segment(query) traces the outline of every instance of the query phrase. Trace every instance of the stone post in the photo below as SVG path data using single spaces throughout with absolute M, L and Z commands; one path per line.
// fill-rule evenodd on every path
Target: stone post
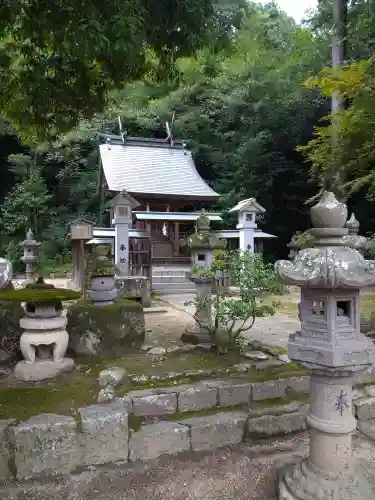
M 129 273 L 129 230 L 132 224 L 132 210 L 140 204 L 135 200 L 125 191 L 123 191 L 112 200 L 111 200 L 110 205 L 113 210 L 114 216 L 113 221 L 112 221 L 115 228 L 115 263 L 121 276 L 127 276 Z
M 239 249 L 243 251 L 250 251 L 254 254 L 255 250 L 254 233 L 257 228 L 256 217 L 257 214 L 266 212 L 262 206 L 258 204 L 254 198 L 250 198 L 240 202 L 229 211 L 238 213 L 238 220 L 237 229 L 239 229 Z
M 311 379 L 310 394 L 310 408 L 307 418 L 307 423 L 310 430 L 310 452 L 308 457 L 295 465 L 285 467 L 279 475 L 279 500 L 367 499 L 375 499 L 375 492 L 365 477 L 361 476 L 360 471 L 353 468 L 351 434 L 356 428 L 356 421 L 352 412 L 352 387 L 355 374 L 365 370 L 375 362 L 375 345 L 360 332 L 360 305 L 359 294 L 362 287 L 375 284 L 375 267 L 373 263 L 365 260 L 357 250 L 344 245 L 343 238 L 349 234 L 346 227 L 347 207 L 336 200 L 333 193 L 325 192 L 319 203 L 312 208 L 311 215 L 315 248 L 300 249 L 294 261 L 278 261 L 275 268 L 284 284 L 301 286 L 300 320 L 302 330 L 290 336 L 288 347 L 289 358 L 309 370 Z
M 38 261 L 37 251 L 41 244 L 42 243 L 35 241 L 33 233 L 30 228 L 26 235 L 26 239 L 19 244 L 24 250 L 24 254 L 21 258 L 22 262 L 25 263 L 26 269 L 26 277 L 27 281 L 31 281 L 35 280 L 35 275 L 36 265 Z
M 203 211 L 201 215 L 196 222 L 196 232 L 188 237 L 184 244 L 190 249 L 193 267 L 193 271 L 186 276 L 195 284 L 196 288 L 197 309 L 195 315 L 196 324 L 189 328 L 182 335 L 181 340 L 185 342 L 195 343 L 209 343 L 212 341 L 210 333 L 212 326 L 212 319 L 211 300 L 212 288 L 216 280 L 214 272 L 211 268 L 213 261 L 213 250 L 225 249 L 226 245 L 226 240 L 220 240 L 210 230 L 210 221 Z

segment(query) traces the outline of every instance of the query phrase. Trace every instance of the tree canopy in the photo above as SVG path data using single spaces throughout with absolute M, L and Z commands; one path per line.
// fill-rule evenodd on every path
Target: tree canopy
M 24 237 L 25 216 L 32 225 L 32 215 L 26 203 L 31 186 L 36 186 L 32 196 L 39 196 L 40 224 L 35 230 L 45 240 L 46 258 L 63 254 L 63 242 L 69 220 L 82 216 L 104 225 L 107 217 L 96 194 L 98 166 L 98 132 L 118 133 L 118 115 L 130 135 L 150 137 L 166 137 L 165 123 L 175 111 L 174 136 L 183 139 L 192 152 L 199 173 L 222 195 L 215 209 L 222 210 L 227 224 L 235 223 L 226 210 L 245 197 L 255 197 L 267 210 L 259 222 L 261 228 L 278 236 L 265 248 L 270 257 L 287 256 L 287 245 L 295 232 L 309 229 L 309 206 L 305 202 L 316 194 L 332 160 L 330 109 L 330 94 L 335 89 L 349 104 L 339 115 L 340 143 L 336 151 L 343 168 L 350 195 L 349 208 L 354 209 L 364 232 L 375 232 L 375 219 L 371 201 L 375 184 L 372 171 L 374 91 L 371 30 L 367 33 L 362 26 L 375 26 L 375 0 L 348 2 L 348 62 L 340 70 L 330 71 L 331 3 L 323 0 L 307 23 L 299 26 L 272 3 L 265 5 L 239 0 L 218 0 L 211 6 L 200 2 L 194 15 L 202 19 L 213 9 L 211 21 L 203 21 L 186 45 L 178 45 L 179 31 L 163 44 L 155 41 L 166 33 L 145 35 L 145 17 L 140 32 L 147 42 L 142 53 L 141 73 L 131 73 L 123 66 L 113 78 L 100 63 L 104 84 L 102 97 L 85 95 L 85 90 L 68 80 L 68 90 L 53 109 L 53 91 L 50 103 L 54 112 L 61 107 L 62 126 L 54 140 L 42 141 L 28 150 L 7 125 L 0 136 L 4 181 L 0 196 L 7 210 L 1 218 L 0 243 L 5 252 L 13 252 L 14 244 Z M 41 126 L 25 114 L 25 122 L 21 122 L 25 102 L 31 103 L 31 97 L 20 91 L 1 113 L 29 131 Z M 36 180 L 19 176 L 13 165 L 33 164 Z M 182 19 L 188 24 L 194 21 L 181 12 L 170 25 L 179 28 Z M 84 47 L 72 51 L 77 57 L 83 54 L 84 65 L 89 64 Z M 100 21 L 102 30 L 111 16 L 106 14 Z M 199 2 L 181 2 L 182 9 Z M 46 128 L 54 122 L 45 117 Z M 161 25 L 156 13 L 152 22 Z M 80 103 L 88 102 L 87 113 Z M 36 105 L 29 108 L 31 113 L 37 112 Z M 173 4 L 165 1 L 162 10 Z M 6 88 L 10 93 L 11 85 L 7 79 Z M 38 93 L 36 80 L 32 91 Z M 138 44 L 136 37 L 128 43 Z M 116 57 L 116 51 L 106 56 Z M 173 72 L 164 69 L 173 66 Z M 67 115 L 75 118 L 68 122 Z M 161 80 L 160 75 L 170 75 Z
M 164 75 L 171 68 L 178 57 L 189 55 L 198 49 L 219 27 L 212 22 L 213 8 L 210 0 L 89 0 L 58 0 L 52 3 L 44 0 L 4 0 L 0 5 L 0 113 L 10 119 L 20 133 L 38 139 L 69 130 L 82 118 L 92 118 L 94 114 L 103 110 L 108 92 L 112 89 L 152 72 L 159 76 Z

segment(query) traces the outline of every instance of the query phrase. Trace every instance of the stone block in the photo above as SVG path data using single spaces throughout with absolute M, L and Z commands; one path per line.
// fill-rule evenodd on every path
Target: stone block
M 361 420 L 365 421 L 373 419 L 375 419 L 375 398 L 362 398 L 355 401 L 354 404 L 355 407 L 358 420 Z
M 247 430 L 249 434 L 253 436 L 266 437 L 286 434 L 306 430 L 306 414 L 303 412 L 295 412 L 276 416 L 274 415 L 266 415 L 256 418 L 249 418 L 247 425 Z
M 302 412 L 306 415 L 309 409 L 309 404 L 303 404 L 297 402 L 286 405 L 258 408 L 250 408 L 248 412 L 248 418 L 255 418 L 260 417 L 266 415 L 280 416 L 286 414 L 298 412 Z
M 252 383 L 252 399 L 255 401 L 259 401 L 269 399 L 277 398 L 281 398 L 285 397 L 286 387 L 286 382 L 283 378 L 282 380 L 271 381 L 267 381 L 256 383 Z
M 150 307 L 152 302 L 151 297 L 151 289 L 150 278 L 143 276 L 116 276 L 116 286 L 118 290 L 119 297 L 123 298 L 127 298 L 140 299 L 143 307 Z
M 163 454 L 175 454 L 190 449 L 189 428 L 183 425 L 173 422 L 159 422 L 159 423 L 141 426 L 140 430 L 131 434 L 130 445 L 130 461 L 141 460 L 147 460 L 156 458 Z
M 42 414 L 26 421 L 16 426 L 11 426 L 8 431 L 9 441 L 14 451 L 14 460 L 16 471 L 16 475 L 18 479 L 24 479 L 35 476 L 39 474 L 68 474 L 75 469 L 79 462 L 79 447 L 76 429 L 76 423 L 74 418 L 70 417 L 52 414 Z
M 103 388 L 109 386 L 115 387 L 119 385 L 124 382 L 127 376 L 127 371 L 121 368 L 115 366 L 101 371 L 99 375 L 98 381 L 99 383 L 99 387 Z
M 7 432 L 10 426 L 16 423 L 16 420 L 12 419 L 7 420 L 0 420 L 0 482 L 4 480 L 9 479 L 12 475 L 12 474 L 9 468 L 10 453 L 7 436 Z
M 285 380 L 287 389 L 297 393 L 309 393 L 310 389 L 310 377 L 308 376 L 304 376 L 302 377 L 292 377 Z
M 203 385 L 192 387 L 180 392 L 178 395 L 178 411 L 182 412 L 198 410 L 211 408 L 217 406 L 217 390 L 214 388 Z
M 133 300 L 119 300 L 113 304 L 98 306 L 82 301 L 70 306 L 67 313 L 69 337 L 69 347 L 78 355 L 105 357 L 120 357 L 128 354 L 129 349 L 143 345 L 145 335 L 145 321 L 142 305 Z
M 370 438 L 370 439 L 375 441 L 375 420 L 362 421 L 358 420 L 357 425 L 357 430 L 365 435 Z
M 150 416 L 168 414 L 172 414 L 177 412 L 177 395 L 172 393 L 173 394 L 159 394 L 151 395 L 143 397 L 137 397 L 133 398 L 133 414 L 135 415 Z
M 243 384 L 228 384 L 224 386 L 218 388 L 219 404 L 221 406 L 227 406 L 243 404 L 249 404 L 250 400 L 251 392 L 251 383 L 245 383 Z
M 119 461 L 123 461 L 128 459 L 128 443 L 129 439 L 128 424 L 128 414 L 125 407 L 120 404 L 116 403 L 105 405 L 94 405 L 84 408 L 79 409 L 81 418 L 83 465 L 89 465 L 104 464 Z
M 214 415 L 188 418 L 180 421 L 181 424 L 186 425 L 190 427 L 191 447 L 193 451 L 210 450 L 219 447 L 236 444 L 242 442 L 247 418 L 246 412 L 232 412 L 230 413 L 219 413 Z

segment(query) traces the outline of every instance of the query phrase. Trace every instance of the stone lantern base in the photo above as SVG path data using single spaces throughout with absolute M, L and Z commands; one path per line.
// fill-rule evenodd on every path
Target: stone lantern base
M 22 361 L 17 364 L 14 371 L 15 378 L 22 381 L 39 381 L 47 379 L 55 378 L 61 374 L 70 372 L 74 370 L 75 366 L 73 359 L 67 358 L 63 358 L 60 362 L 56 362 L 50 359 L 41 360 L 43 359 L 36 360 L 36 362 L 32 364 Z
M 307 425 L 310 431 L 310 448 L 309 457 L 294 465 L 284 467 L 279 476 L 279 500 L 369 500 L 375 498 L 375 492 L 374 487 L 362 473 L 361 468 L 352 457 L 352 433 L 356 428 L 356 421 L 353 414 L 352 405 L 352 387 L 355 373 L 362 370 L 358 367 L 350 367 L 338 369 L 331 369 L 314 367 L 310 367 L 310 409 L 306 419 Z M 308 368 L 308 363 L 303 365 Z
M 278 499 L 281 500 L 348 500 L 370 500 L 375 498 L 374 490 L 358 465 L 358 470 L 354 471 L 344 477 L 340 476 L 330 476 L 315 468 L 307 457 L 300 463 L 290 466 L 286 466 L 280 471 L 278 487 Z

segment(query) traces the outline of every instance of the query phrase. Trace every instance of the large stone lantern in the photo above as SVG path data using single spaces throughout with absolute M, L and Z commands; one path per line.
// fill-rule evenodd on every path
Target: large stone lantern
M 211 299 L 211 291 L 216 279 L 215 274 L 211 268 L 213 261 L 213 254 L 214 250 L 225 249 L 226 245 L 226 240 L 220 239 L 210 231 L 210 221 L 203 210 L 196 222 L 196 232 L 187 237 L 186 241 L 181 242 L 181 245 L 186 245 L 190 250 L 193 267 L 192 272 L 188 273 L 188 278 L 195 284 L 196 288 L 197 308 L 195 314 L 195 318 L 196 324 L 186 330 L 180 339 L 185 342 L 195 343 L 207 343 L 211 342 L 210 334 L 212 322 Z
M 349 231 L 346 225 L 347 207 L 336 200 L 333 193 L 325 191 L 319 203 L 311 209 L 312 233 L 315 239 L 315 247 L 300 250 L 294 261 L 278 261 L 275 267 L 283 283 L 301 287 L 300 320 L 302 330 L 290 336 L 288 347 L 290 359 L 308 369 L 311 377 L 310 396 L 310 408 L 307 418 L 307 423 L 310 430 L 310 452 L 308 457 L 301 462 L 282 470 L 279 479 L 279 498 L 283 500 L 374 499 L 375 493 L 368 481 L 355 469 L 351 456 L 352 452 L 351 436 L 357 425 L 352 410 L 352 387 L 355 374 L 365 370 L 375 362 L 375 345 L 360 332 L 360 288 L 375 284 L 375 267 L 373 263 L 365 260 L 357 250 L 343 245 Z

